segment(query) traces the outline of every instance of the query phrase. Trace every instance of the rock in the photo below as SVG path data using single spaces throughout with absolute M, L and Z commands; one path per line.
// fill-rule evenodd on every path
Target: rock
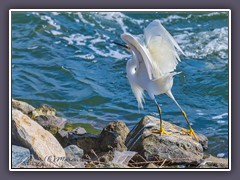
M 113 160 L 114 154 L 114 152 L 113 151 L 109 151 L 107 152 L 103 152 L 105 153 L 98 154 L 99 158 L 100 163 L 101 162 L 105 162 L 105 163 Z
M 35 117 L 43 115 L 41 116 L 47 116 L 47 115 L 51 116 L 55 116 L 56 114 L 56 110 L 53 108 L 47 105 L 41 105 L 41 106 L 35 109 L 29 113 L 29 115 L 31 118 L 35 118 Z
M 99 138 L 100 146 L 101 150 L 104 151 L 113 150 L 111 149 L 122 151 L 127 149 L 124 143 L 128 133 L 129 133 L 129 130 L 125 123 L 121 121 L 116 121 L 110 123 L 104 128 L 100 134 Z
M 155 164 L 151 163 L 146 166 L 143 168 L 158 168 Z
M 92 125 L 93 124 L 83 123 L 75 123 L 67 122 L 64 128 L 64 130 L 68 131 L 70 132 L 74 130 L 75 132 L 76 128 L 81 127 L 79 128 L 84 128 L 84 130 L 82 132 L 82 133 L 79 132 L 79 129 L 77 134 L 85 134 L 83 133 L 85 129 L 86 132 L 88 133 L 96 135 L 100 134 L 101 131 L 99 129 L 95 129 Z
M 81 127 L 78 127 L 70 131 L 69 132 L 69 133 L 74 134 L 80 135 L 83 134 L 87 133 L 85 129 Z
M 118 150 L 120 151 L 127 150 L 127 148 L 124 143 L 121 137 L 121 136 L 114 132 L 110 132 L 103 130 L 100 135 L 99 138 L 100 146 L 101 150 L 105 152 L 111 150 Z
M 66 161 L 70 164 L 76 168 L 82 168 L 84 163 L 83 161 L 82 163 L 82 158 L 84 153 L 83 150 L 78 147 L 79 146 L 74 145 L 70 145 L 65 148 L 64 148 L 66 155 Z
M 56 134 L 58 130 L 60 130 L 64 128 L 66 123 L 66 119 L 54 116 L 47 115 L 45 116 L 41 115 L 36 117 L 35 116 L 34 121 L 35 121 L 39 124 L 45 129 L 52 133 L 54 135 Z
M 228 168 L 228 159 L 220 158 L 215 157 L 210 155 L 210 156 L 205 159 L 204 160 L 203 162 L 199 164 L 200 165 L 196 167 L 199 168 Z
M 129 168 L 129 166 L 121 164 L 114 163 L 110 162 L 105 162 L 107 163 L 102 163 L 95 165 L 91 166 L 93 167 L 90 166 L 89 168 Z
M 115 132 L 119 135 L 120 135 L 124 143 L 125 141 L 127 136 L 130 131 L 129 129 L 123 121 L 113 121 L 115 122 L 111 122 L 103 129 L 106 131 L 111 132 Z
M 12 166 L 13 168 L 17 168 L 22 165 L 26 164 L 30 159 L 30 153 L 29 149 L 23 147 L 12 145 Z
M 23 113 L 27 115 L 29 114 L 27 113 L 29 113 L 35 109 L 34 107 L 25 102 L 13 99 L 12 100 L 12 107 L 19 110 Z
M 201 134 L 198 134 L 199 142 L 202 146 L 203 148 L 203 150 L 207 150 L 208 148 L 208 141 L 207 137 Z
M 55 135 L 55 136 L 58 141 L 62 146 L 63 147 L 67 147 L 68 145 L 68 138 L 69 134 L 68 131 L 62 130 L 58 130 L 56 134 Z
M 86 130 L 84 128 L 78 127 L 70 131 L 60 130 L 59 129 L 55 135 L 56 138 L 63 147 L 65 147 L 69 145 L 70 143 L 71 145 L 71 141 L 73 141 L 76 145 L 76 139 L 75 141 L 76 136 L 74 135 L 81 135 L 86 134 Z M 72 138 L 74 139 L 71 140 L 71 138 Z
M 91 150 L 94 150 L 96 152 L 100 152 L 100 148 L 98 136 L 91 134 L 87 133 L 85 134 L 78 135 L 76 134 L 69 134 L 68 140 L 68 144 L 71 144 L 76 145 L 80 148 L 83 149 L 84 153 L 91 153 Z
M 129 150 L 136 151 L 147 160 L 162 160 L 160 161 L 166 160 L 170 164 L 198 164 L 203 157 L 203 148 L 201 144 L 192 138 L 188 135 L 182 134 L 181 130 L 182 128 L 178 126 L 172 124 L 168 122 L 163 121 L 163 125 L 166 131 L 172 132 L 172 135 L 164 135 L 160 136 L 159 134 L 152 133 L 152 129 L 159 129 L 159 125 L 160 121 L 157 118 L 149 116 L 145 116 L 132 130 L 129 134 L 127 138 L 125 143 Z M 203 140 L 204 136 L 200 135 Z M 201 141 L 206 143 L 208 141 Z
M 15 141 L 19 142 L 22 146 L 26 147 L 32 151 L 39 159 L 44 160 L 50 163 L 54 160 L 54 163 L 61 163 L 65 158 L 65 151 L 53 135 L 37 123 L 21 112 L 21 111 L 13 109 L 12 112 L 12 138 L 16 140 Z
M 73 161 L 78 161 L 82 159 L 83 153 L 84 155 L 82 148 L 81 150 L 78 146 L 74 145 L 70 145 L 68 146 L 65 148 L 64 148 L 66 155 L 66 161 L 70 162 Z

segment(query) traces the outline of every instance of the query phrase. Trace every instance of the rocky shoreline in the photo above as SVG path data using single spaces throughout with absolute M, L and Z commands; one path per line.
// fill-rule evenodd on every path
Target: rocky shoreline
M 181 132 L 181 127 L 172 124 L 168 122 L 163 121 L 166 130 L 173 133 L 169 136 L 165 135 L 161 136 L 157 134 L 152 133 L 152 129 L 158 129 L 159 125 L 159 120 L 151 116 L 144 116 L 135 127 L 130 131 L 124 122 L 120 121 L 111 122 L 101 131 L 96 130 L 89 125 L 79 123 L 77 124 L 71 124 L 65 119 L 57 116 L 55 109 L 47 105 L 43 105 L 36 108 L 25 102 L 12 99 L 12 168 L 228 168 L 228 159 L 218 158 L 204 152 L 208 147 L 208 138 L 201 134 L 197 134 L 201 141 L 197 142 L 189 136 Z

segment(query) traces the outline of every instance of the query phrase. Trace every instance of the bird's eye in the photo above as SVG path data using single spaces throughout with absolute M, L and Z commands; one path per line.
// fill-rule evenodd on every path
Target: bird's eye
M 138 68 L 134 68 L 136 72 L 136 70 Z

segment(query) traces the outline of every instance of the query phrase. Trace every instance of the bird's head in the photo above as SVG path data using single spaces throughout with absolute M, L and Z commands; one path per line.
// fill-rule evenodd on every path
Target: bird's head
M 119 46 L 123 47 L 128 50 L 129 50 L 133 49 L 131 48 L 136 46 L 133 45 L 137 43 L 137 41 L 134 36 L 128 33 L 125 33 L 121 35 L 121 39 L 127 44 L 122 44 L 118 42 L 114 41 L 113 43 Z

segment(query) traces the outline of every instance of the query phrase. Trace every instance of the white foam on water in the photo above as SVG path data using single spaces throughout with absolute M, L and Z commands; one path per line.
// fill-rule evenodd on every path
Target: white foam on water
M 57 31 L 55 30 L 51 30 L 51 33 L 56 36 L 58 35 L 62 35 L 62 32 Z
M 35 15 L 39 16 L 39 13 L 37 12 L 32 12 L 33 15 Z
M 211 119 L 222 119 L 223 117 L 228 115 L 228 113 L 223 113 L 223 114 L 211 117 L 213 118 Z
M 54 27 L 58 30 L 62 28 L 58 25 L 56 23 L 51 17 L 45 15 L 41 15 L 43 16 L 40 16 L 41 20 L 47 21 L 47 23 Z
M 120 12 L 93 12 L 95 13 L 91 13 L 99 17 L 101 17 L 105 19 L 110 21 L 114 21 L 118 23 L 123 31 L 124 32 L 126 32 L 128 28 L 129 27 L 125 26 L 124 22 L 123 22 L 125 18 L 126 20 L 127 16 Z
M 183 51 L 188 57 L 195 58 L 203 58 L 212 55 L 216 56 L 216 53 L 220 58 L 225 59 L 229 58 L 228 57 L 228 27 L 221 27 L 223 28 L 219 28 L 212 30 L 214 31 L 207 31 L 196 33 L 192 33 L 186 32 L 183 34 L 179 34 L 174 36 L 174 37 L 179 44 Z
M 66 71 L 70 72 L 72 72 L 63 66 L 61 66 L 62 69 Z
M 102 42 L 107 42 L 103 39 L 99 38 L 95 38 L 90 41 L 90 42 L 94 44 Z
M 198 115 L 203 116 L 201 115 L 205 115 L 206 114 L 202 112 L 202 110 L 197 109 L 196 111 Z
M 186 27 L 184 28 L 176 28 L 173 30 L 178 31 L 192 31 L 194 29 L 191 27 Z
M 166 18 L 162 18 L 160 19 L 161 23 L 170 23 L 177 20 L 182 20 L 187 18 L 177 15 L 171 15 Z
M 124 59 L 132 56 L 129 55 L 131 54 L 122 54 L 121 52 L 114 50 L 109 50 L 111 51 L 107 54 L 110 56 L 117 59 Z
M 32 46 L 27 48 L 28 49 L 30 49 L 30 50 L 38 48 L 38 46 Z
M 92 54 L 86 54 L 82 55 L 76 55 L 74 56 L 85 60 L 92 60 L 96 57 Z
M 96 26 L 95 25 L 94 23 L 90 23 L 89 21 L 84 18 L 81 12 L 78 12 L 77 14 L 80 21 L 86 24 L 88 24 L 92 26 Z
M 79 19 L 74 18 L 75 22 L 79 23 L 80 22 Z
M 225 14 L 226 15 L 229 13 L 227 12 L 213 12 L 206 14 L 198 15 L 198 17 L 210 17 L 214 16 L 223 15 Z
M 51 12 L 52 14 L 56 16 L 60 14 L 59 12 Z
M 220 124 L 225 124 L 225 121 L 221 120 L 218 120 L 217 123 Z
M 94 38 L 92 36 L 88 36 L 80 34 L 71 34 L 70 36 L 66 37 L 66 36 L 61 38 L 65 39 L 68 43 L 68 44 L 72 44 L 76 43 L 76 45 L 81 45 L 79 46 L 83 45 L 82 46 L 86 45 L 87 40 Z
M 107 53 L 104 52 L 100 50 L 92 44 L 91 44 L 88 46 L 94 53 L 95 54 L 99 55 L 103 57 L 107 57 Z

